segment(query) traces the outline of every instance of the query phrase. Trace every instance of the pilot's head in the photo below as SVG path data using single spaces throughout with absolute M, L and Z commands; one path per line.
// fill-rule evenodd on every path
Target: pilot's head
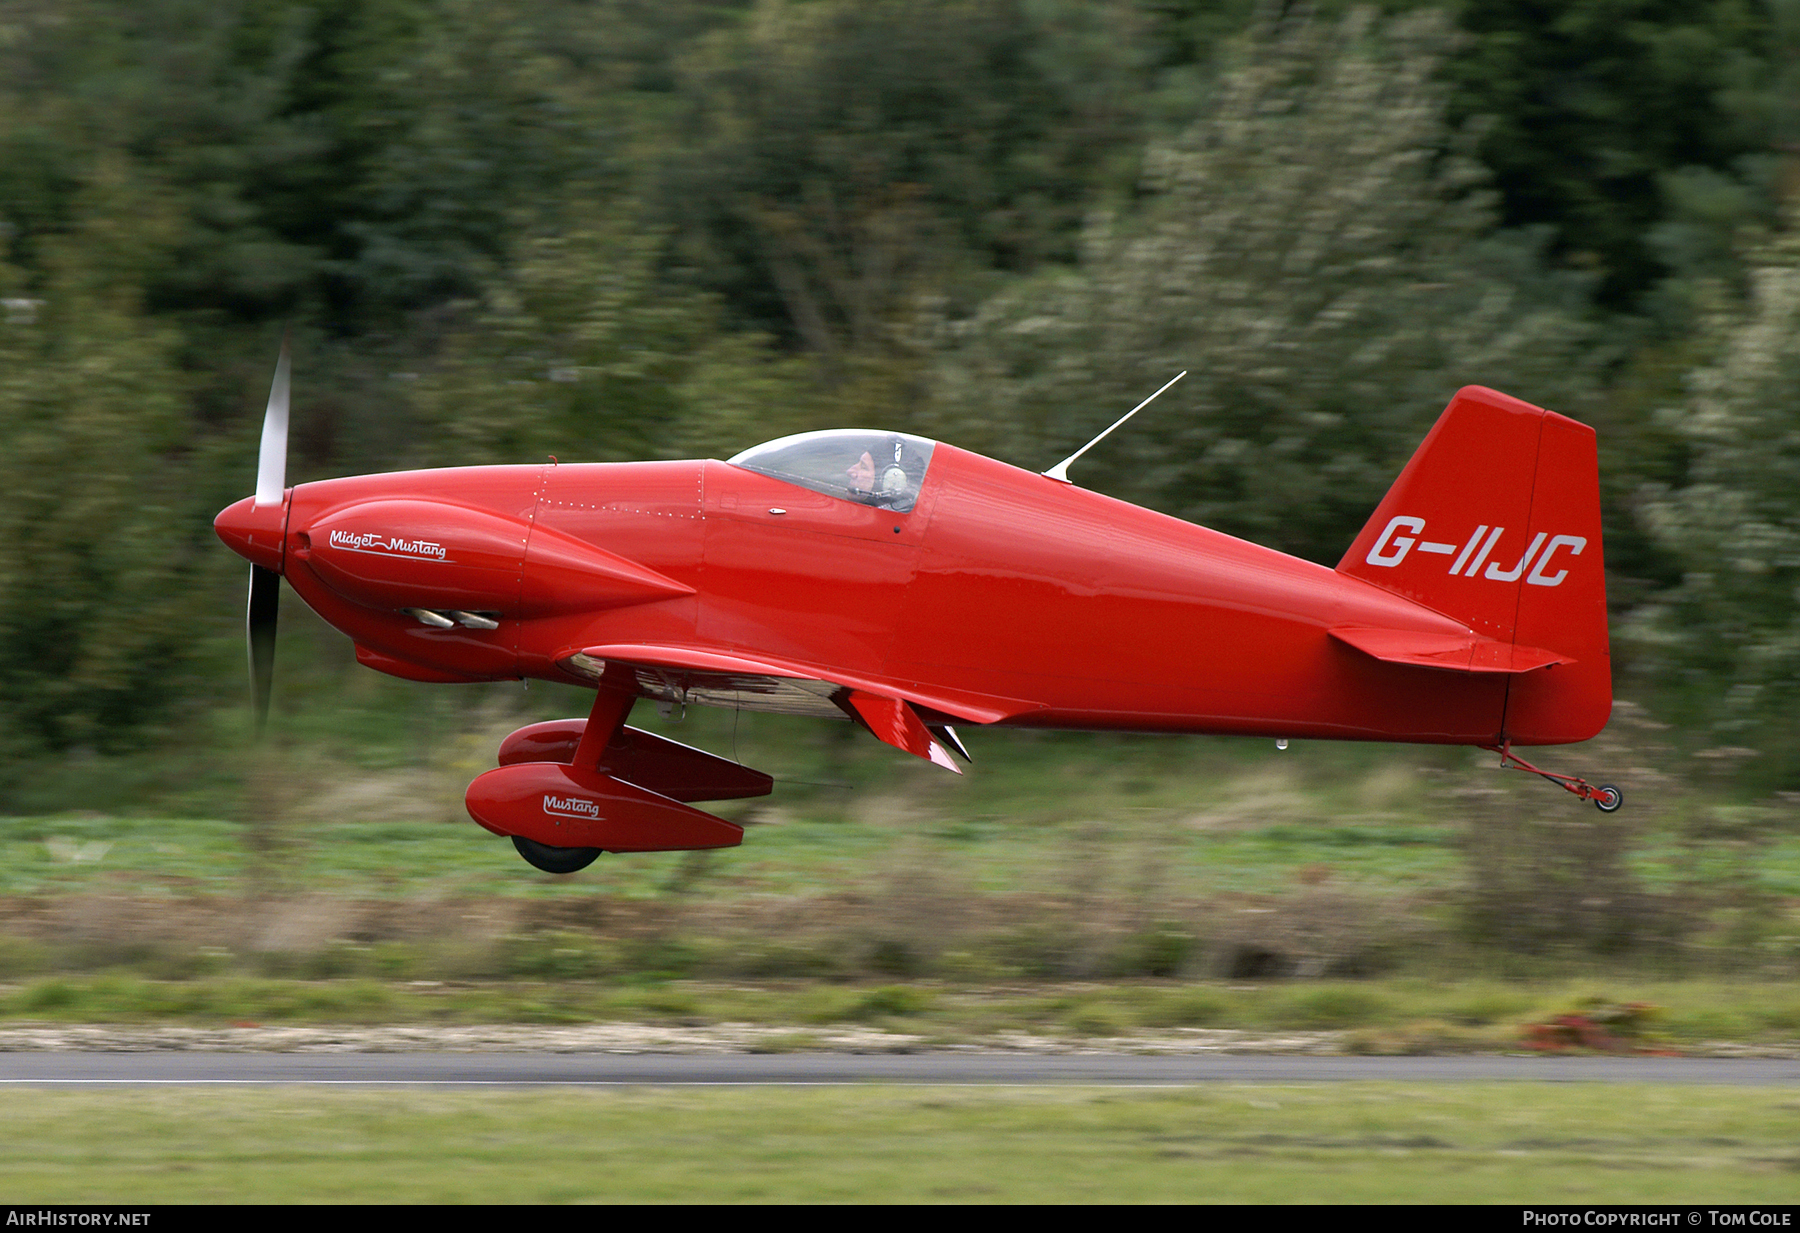
M 847 473 L 852 491 L 861 492 L 872 492 L 875 488 L 876 473 L 874 462 L 869 451 L 864 451 L 858 460 L 848 468 Z

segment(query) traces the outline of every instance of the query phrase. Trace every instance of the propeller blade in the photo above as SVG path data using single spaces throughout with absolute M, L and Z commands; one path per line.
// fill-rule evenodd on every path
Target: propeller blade
M 255 735 L 259 740 L 265 729 L 270 706 L 280 590 L 280 574 L 253 564 L 251 570 L 246 623 Z
M 280 574 L 254 564 L 251 570 L 247 609 L 246 627 L 255 734 L 260 741 L 266 727 L 271 698 L 280 588 Z M 260 447 L 255 503 L 259 507 L 281 503 L 284 493 L 289 411 L 290 364 L 289 349 L 284 337 L 266 409 Z
M 258 506 L 281 502 L 285 487 L 285 464 L 287 448 L 289 410 L 289 382 L 290 364 L 288 347 L 284 338 L 267 406 L 261 441 L 255 501 Z

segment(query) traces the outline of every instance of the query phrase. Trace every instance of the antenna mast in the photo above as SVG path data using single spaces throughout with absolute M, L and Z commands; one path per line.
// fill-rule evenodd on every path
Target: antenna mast
M 1072 483 L 1067 474 L 1068 467 L 1088 451 L 1181 379 L 1187 375 L 1187 370 L 1182 372 L 1070 456 L 1041 474 L 1062 483 Z

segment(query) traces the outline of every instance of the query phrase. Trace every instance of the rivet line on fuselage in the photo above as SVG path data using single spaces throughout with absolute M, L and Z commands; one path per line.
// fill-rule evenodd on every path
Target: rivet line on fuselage
M 611 507 L 595 505 L 591 506 L 579 503 L 551 501 L 553 508 L 574 509 L 590 509 L 601 511 L 693 520 L 700 520 L 701 515 L 693 515 L 657 510 L 651 510 L 632 507 Z

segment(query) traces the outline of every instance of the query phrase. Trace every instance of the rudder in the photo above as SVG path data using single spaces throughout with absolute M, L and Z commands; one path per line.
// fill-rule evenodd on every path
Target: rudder
M 1516 674 L 1510 681 L 1504 737 L 1520 744 L 1553 744 L 1589 739 L 1604 726 L 1612 705 L 1601 536 L 1596 439 L 1593 428 L 1486 388 L 1470 386 L 1456 394 L 1336 568 L 1339 572 L 1369 582 L 1466 624 L 1479 634 L 1509 644 L 1552 649 L 1571 661 Z

